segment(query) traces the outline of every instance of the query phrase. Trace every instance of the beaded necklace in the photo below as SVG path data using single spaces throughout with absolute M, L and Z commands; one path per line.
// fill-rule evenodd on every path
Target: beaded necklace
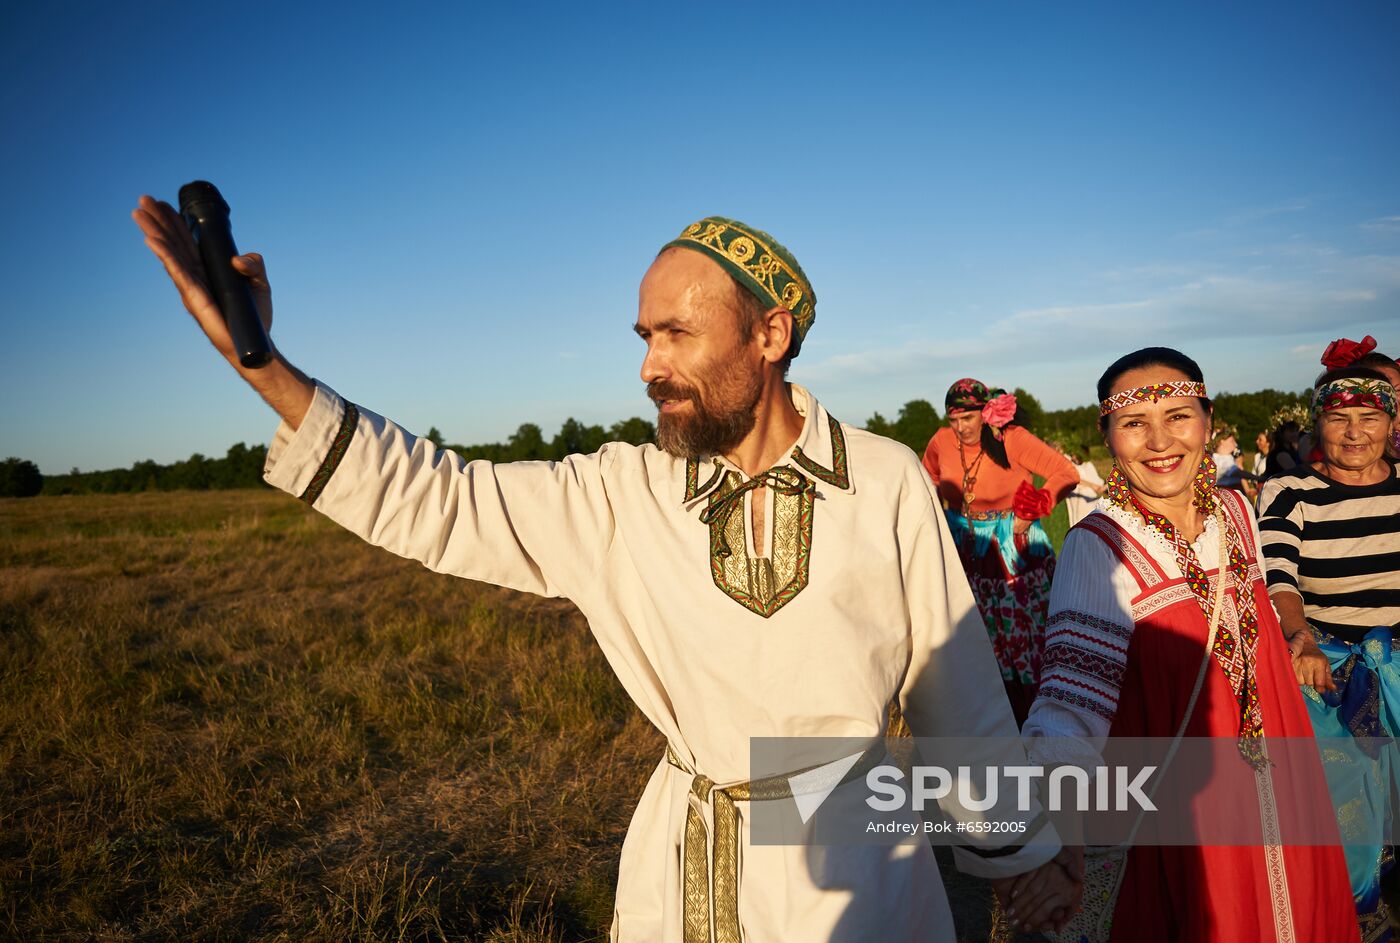
M 955 436 L 961 465 L 963 473 L 962 485 L 963 511 L 964 516 L 969 516 L 971 512 L 971 507 L 975 497 L 974 489 L 978 470 L 985 455 L 985 451 L 980 452 L 969 467 L 965 454 L 962 440 Z
M 1228 559 L 1220 562 L 1221 569 L 1229 572 L 1235 592 L 1238 632 L 1221 619 L 1212 653 L 1227 677 L 1235 695 L 1240 718 L 1239 748 L 1245 759 L 1258 769 L 1266 762 L 1263 747 L 1263 721 L 1257 686 L 1257 651 L 1258 623 L 1254 593 L 1249 581 L 1249 564 L 1243 552 L 1242 535 L 1236 533 L 1220 510 L 1216 487 L 1216 465 L 1208 455 L 1203 458 L 1193 481 L 1193 506 L 1202 513 L 1215 515 L 1219 527 L 1228 529 Z M 1160 534 L 1174 551 L 1176 563 L 1207 619 L 1211 616 L 1210 582 L 1191 545 L 1165 516 L 1151 511 L 1141 504 L 1115 460 L 1104 492 L 1114 506 L 1137 514 L 1151 528 Z M 1225 579 L 1222 571 L 1216 578 Z

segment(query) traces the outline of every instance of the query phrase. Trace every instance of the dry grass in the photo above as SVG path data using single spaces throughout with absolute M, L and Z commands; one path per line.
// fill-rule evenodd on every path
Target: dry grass
M 0 500 L 0 938 L 69 940 L 576 941 L 606 939 L 621 835 L 663 742 L 626 700 L 572 606 L 438 576 L 362 543 L 283 495 L 260 492 L 211 492 Z M 989 914 L 984 885 L 949 877 L 965 940 L 986 939 Z

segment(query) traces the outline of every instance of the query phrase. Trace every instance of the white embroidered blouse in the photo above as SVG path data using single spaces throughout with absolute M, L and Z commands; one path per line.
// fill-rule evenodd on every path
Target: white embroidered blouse
M 1070 530 L 1059 558 L 1050 597 L 1045 646 L 1048 665 L 1052 647 L 1067 646 L 1091 657 L 1072 659 L 1073 668 L 1058 660 L 1043 675 L 1039 692 L 1022 731 L 1033 763 L 1071 763 L 1087 770 L 1097 767 L 1118 704 L 1119 688 L 1114 672 L 1107 665 L 1125 666 L 1129 639 L 1133 633 L 1132 600 L 1140 591 L 1135 577 L 1102 539 L 1082 527 Z M 1102 501 L 1094 513 L 1105 514 L 1124 527 L 1168 574 L 1179 574 L 1174 551 L 1165 538 L 1137 515 Z M 1220 566 L 1218 524 L 1212 515 L 1192 547 L 1202 568 L 1214 579 Z M 1259 546 L 1257 523 L 1245 503 L 1255 547 Z M 1222 624 L 1229 626 L 1235 617 L 1232 603 L 1222 611 Z

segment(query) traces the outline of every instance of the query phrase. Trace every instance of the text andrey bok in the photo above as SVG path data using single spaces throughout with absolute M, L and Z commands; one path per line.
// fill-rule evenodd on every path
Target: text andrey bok
M 866 776 L 866 782 L 873 795 L 864 800 L 871 809 L 881 812 L 895 811 L 911 801 L 913 811 L 924 811 L 926 801 L 938 802 L 952 794 L 955 780 L 958 805 L 970 811 L 987 811 L 997 806 L 1001 779 L 1015 781 L 1018 812 L 1031 811 L 1031 781 L 1044 779 L 1045 804 L 1050 812 L 1065 809 L 1066 780 L 1071 781 L 1071 810 L 1080 812 L 1099 811 L 1129 811 L 1129 800 L 1145 811 L 1156 811 L 1156 807 L 1141 789 L 1157 766 L 1145 766 L 1131 776 L 1127 766 L 1097 767 L 1094 771 L 1092 791 L 1089 771 L 1073 766 L 1054 767 L 1047 779 L 1044 766 L 986 767 L 980 791 L 970 766 L 958 766 L 955 777 L 949 769 L 937 766 L 914 766 L 911 771 L 909 790 L 903 785 L 904 773 L 896 766 L 882 765 L 871 769 Z

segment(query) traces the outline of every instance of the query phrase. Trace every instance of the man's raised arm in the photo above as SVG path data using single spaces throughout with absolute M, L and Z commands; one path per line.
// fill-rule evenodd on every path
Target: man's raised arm
M 220 354 L 284 420 L 270 447 L 264 476 L 269 483 L 296 496 L 367 541 L 441 572 L 544 595 L 577 598 L 595 589 L 614 521 L 601 475 L 614 456 L 606 449 L 591 456 L 570 456 L 562 462 L 469 463 L 375 414 L 348 403 L 327 387 L 313 382 L 274 349 L 274 360 L 258 370 L 241 367 L 222 315 L 207 289 L 198 252 L 183 222 L 170 205 L 144 196 L 132 215 L 181 295 L 182 302 Z M 261 256 L 251 253 L 233 259 L 234 268 L 249 278 L 259 313 L 270 334 L 272 318 L 271 294 Z

